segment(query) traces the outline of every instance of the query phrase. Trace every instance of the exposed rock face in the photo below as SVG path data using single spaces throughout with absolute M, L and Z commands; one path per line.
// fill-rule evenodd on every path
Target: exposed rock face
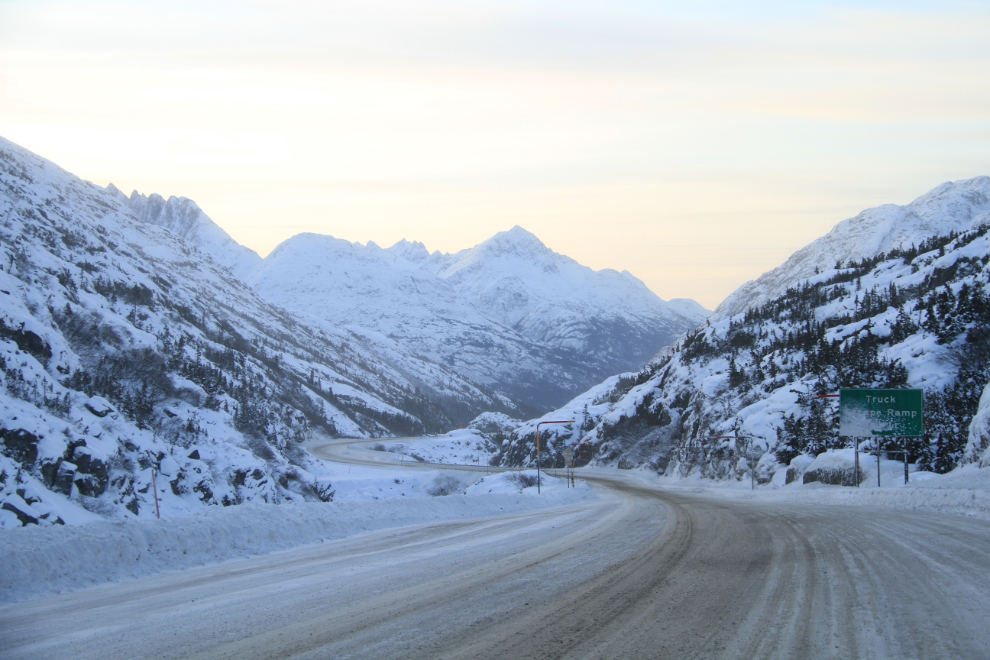
M 85 447 L 77 447 L 73 453 L 73 458 L 77 471 L 74 477 L 73 482 L 80 494 L 90 497 L 97 497 L 105 492 L 109 481 L 108 470 L 104 461 L 93 456 L 91 451 Z
M 23 465 L 27 467 L 33 466 L 38 456 L 38 437 L 28 431 L 21 429 L 8 430 L 6 429 L 0 429 L 0 437 L 3 441 L 3 449 L 5 454 Z
M 41 360 L 46 360 L 52 357 L 52 350 L 50 345 L 46 342 L 36 333 L 23 327 L 17 328 L 8 328 L 3 319 L 0 319 L 0 338 L 12 339 L 17 345 L 19 349 L 36 357 Z

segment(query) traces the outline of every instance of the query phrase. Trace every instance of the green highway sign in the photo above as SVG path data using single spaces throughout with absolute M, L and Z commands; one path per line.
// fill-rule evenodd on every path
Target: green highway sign
M 840 435 L 852 437 L 882 436 L 909 437 L 922 436 L 924 432 L 923 419 L 923 390 L 917 389 L 841 389 L 840 394 Z

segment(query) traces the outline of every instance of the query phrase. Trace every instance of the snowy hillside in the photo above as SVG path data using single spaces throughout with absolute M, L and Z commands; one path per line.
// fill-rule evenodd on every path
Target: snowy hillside
M 694 301 L 682 300 L 675 305 L 663 301 L 627 271 L 619 272 L 608 269 L 597 272 L 549 249 L 534 235 L 517 226 L 474 247 L 452 255 L 433 255 L 430 267 L 482 313 L 532 339 L 571 349 L 600 360 L 608 366 L 626 368 L 637 366 L 684 331 L 700 324 L 710 314 Z
M 345 326 L 381 351 L 404 345 L 428 358 L 447 365 L 468 378 L 537 407 L 556 405 L 612 372 L 638 367 L 679 334 L 698 325 L 708 313 L 692 301 L 666 304 L 632 275 L 608 270 L 596 272 L 548 249 L 533 235 L 518 227 L 454 255 L 428 252 L 423 244 L 401 241 L 387 250 L 370 243 L 366 246 L 326 236 L 303 234 L 288 240 L 271 253 L 247 280 L 259 293 L 276 304 L 318 318 L 324 327 Z
M 577 419 L 573 427 L 550 426 L 541 433 L 542 454 L 560 463 L 565 444 L 579 440 L 594 444 L 597 463 L 627 467 L 646 466 L 666 474 L 698 473 L 715 479 L 748 475 L 747 452 L 760 461 L 758 473 L 766 481 L 795 459 L 795 470 L 803 471 L 824 451 L 848 446 L 852 439 L 838 437 L 837 403 L 818 397 L 845 387 L 924 388 L 926 437 L 907 442 L 910 460 L 923 470 L 946 472 L 966 460 L 980 460 L 986 444 L 985 410 L 969 428 L 990 375 L 990 214 L 975 215 L 975 201 L 964 213 L 954 204 L 945 204 L 946 234 L 914 241 L 900 235 L 897 242 L 908 246 L 856 259 L 832 259 L 832 266 L 794 281 L 782 294 L 748 307 L 746 312 L 714 319 L 657 356 L 643 371 L 612 378 L 542 418 Z M 503 450 L 503 464 L 530 465 L 535 453 L 535 419 L 515 432 Z M 985 185 L 990 179 L 983 178 L 940 189 L 922 199 L 946 199 L 941 193 Z M 886 245 L 886 240 L 863 235 L 861 244 Z M 896 441 L 882 443 L 886 450 L 905 449 Z M 937 216 L 925 215 L 930 227 L 939 227 Z
M 782 265 L 745 284 L 725 299 L 715 311 L 716 318 L 731 316 L 780 296 L 797 281 L 833 267 L 838 262 L 856 261 L 893 250 L 907 248 L 935 236 L 967 231 L 985 221 L 990 210 L 990 177 L 982 176 L 971 179 L 944 183 L 906 206 L 890 204 L 863 211 L 855 217 L 839 223 L 828 233 L 795 253 Z
M 268 303 L 203 252 L 169 230 L 133 216 L 130 200 L 72 176 L 49 162 L 0 138 L 0 435 L 0 525 L 81 521 L 96 514 L 123 517 L 155 515 L 152 472 L 157 472 L 159 497 L 173 514 L 212 504 L 329 499 L 333 492 L 298 445 L 314 433 L 354 437 L 379 437 L 450 429 L 489 409 L 518 415 L 518 409 L 444 368 L 405 353 L 375 354 L 349 332 L 332 328 L 317 331 Z
M 144 221 L 167 229 L 204 253 L 209 254 L 213 261 L 227 268 L 239 279 L 243 279 L 258 266 L 262 258 L 252 250 L 239 244 L 209 218 L 193 201 L 186 198 L 169 197 L 168 201 L 156 193 L 146 197 L 134 190 L 129 199 L 111 183 L 106 189 L 127 203 L 134 215 Z

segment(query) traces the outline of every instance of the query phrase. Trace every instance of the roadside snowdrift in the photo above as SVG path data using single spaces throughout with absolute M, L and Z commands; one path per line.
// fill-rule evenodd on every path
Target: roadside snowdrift
M 753 501 L 782 503 L 789 502 L 828 505 L 860 506 L 894 510 L 913 510 L 972 517 L 990 521 L 990 470 L 981 469 L 974 465 L 967 465 L 944 475 L 927 472 L 911 472 L 909 484 L 903 484 L 903 462 L 882 460 L 880 469 L 882 487 L 877 487 L 877 466 L 875 457 L 863 454 L 860 463 L 863 479 L 860 488 L 824 484 L 818 481 L 805 483 L 799 478 L 786 486 L 775 481 L 758 486 L 754 492 L 748 479 L 717 482 L 694 474 L 687 477 L 664 477 L 652 478 L 640 472 L 642 482 L 665 488 L 715 495 L 739 501 Z
M 191 515 L 159 520 L 101 520 L 74 526 L 42 527 L 34 526 L 5 530 L 0 537 L 0 601 L 15 601 L 206 564 L 251 556 L 363 533 L 411 525 L 480 518 L 581 502 L 597 497 L 588 486 L 567 490 L 562 481 L 543 475 L 544 493 L 535 498 L 535 488 L 515 492 L 504 487 L 505 475 L 488 478 L 500 492 L 488 494 L 488 488 L 477 488 L 478 495 L 394 498 L 378 501 L 350 501 L 330 503 L 297 502 L 271 505 L 249 503 L 235 507 L 206 507 Z

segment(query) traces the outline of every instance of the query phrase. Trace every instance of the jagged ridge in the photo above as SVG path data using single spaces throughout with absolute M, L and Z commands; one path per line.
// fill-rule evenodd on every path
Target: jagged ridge
M 388 249 L 309 234 L 293 237 L 273 251 L 247 281 L 266 298 L 301 313 L 310 313 L 325 326 L 345 326 L 384 351 L 393 345 L 407 346 L 430 359 L 446 364 L 473 380 L 537 407 L 556 405 L 615 370 L 637 367 L 683 331 L 695 327 L 708 313 L 691 300 L 668 305 L 628 272 L 594 271 L 550 250 L 534 235 L 517 226 L 467 250 L 454 254 L 429 253 L 422 244 L 402 241 Z

